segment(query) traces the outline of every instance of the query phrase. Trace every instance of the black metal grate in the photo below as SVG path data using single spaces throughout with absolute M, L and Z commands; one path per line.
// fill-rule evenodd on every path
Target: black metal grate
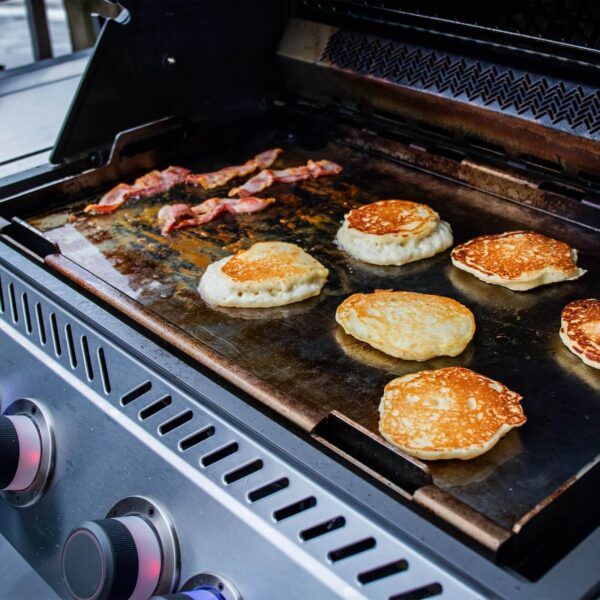
M 438 51 L 358 33 L 341 30 L 332 35 L 320 59 L 338 67 L 351 70 L 406 86 L 509 113 L 588 137 L 600 139 L 600 90 L 584 86 L 567 83 L 497 65 L 472 60 Z
M 471 26 L 470 33 L 473 38 L 485 39 L 495 32 L 502 32 L 523 38 L 512 38 L 517 45 L 527 45 L 525 38 L 548 41 L 591 50 L 600 50 L 600 3 L 595 0 L 490 0 L 478 3 L 468 0 L 439 1 L 407 0 L 303 0 L 302 4 L 309 9 L 366 20 L 383 22 L 394 24 L 411 22 L 411 16 L 428 18 L 431 28 L 441 27 L 440 19 L 449 26 L 442 29 L 457 32 L 460 25 Z

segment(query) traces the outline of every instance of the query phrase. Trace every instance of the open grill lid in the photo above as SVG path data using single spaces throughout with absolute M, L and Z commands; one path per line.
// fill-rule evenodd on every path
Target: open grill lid
M 119 133 L 153 121 L 172 116 L 206 115 L 216 111 L 236 107 L 255 106 L 273 92 L 275 78 L 274 55 L 281 34 L 287 7 L 286 3 L 210 2 L 122 0 L 123 9 L 118 18 L 106 20 L 59 135 L 51 157 L 52 163 L 64 163 L 88 157 L 92 165 L 104 164 L 114 139 Z
M 118 133 L 165 117 L 205 117 L 223 109 L 253 107 L 284 92 L 278 75 L 281 71 L 288 89 L 297 95 L 339 99 L 450 131 L 464 141 L 473 141 L 506 155 L 508 159 L 596 182 L 600 130 L 600 30 L 596 2 L 436 2 L 352 0 L 281 2 L 208 2 L 123 0 L 119 18 L 106 21 L 52 154 L 52 163 L 63 163 L 87 157 L 96 165 L 106 162 L 110 147 Z M 275 51 L 287 25 L 280 51 L 286 63 L 280 71 L 275 62 Z

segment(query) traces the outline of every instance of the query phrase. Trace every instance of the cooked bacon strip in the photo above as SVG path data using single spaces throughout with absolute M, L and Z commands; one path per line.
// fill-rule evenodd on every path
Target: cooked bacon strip
M 92 204 L 88 205 L 84 208 L 84 212 L 89 213 L 101 214 L 114 211 L 126 201 L 131 190 L 132 189 L 130 185 L 121 183 L 112 189 L 102 197 L 99 204 Z
M 238 196 L 243 197 L 255 194 L 276 182 L 283 183 L 292 183 L 316 177 L 336 175 L 341 172 L 342 167 L 332 161 L 324 160 L 315 161 L 309 160 L 306 165 L 294 167 L 283 170 L 272 170 L 266 169 L 251 178 L 240 187 L 234 188 L 229 191 L 229 196 Z
M 164 236 L 174 229 L 178 229 L 205 224 L 224 212 L 235 214 L 253 213 L 262 210 L 274 202 L 276 198 L 265 198 L 247 197 L 243 198 L 211 198 L 196 206 L 191 207 L 185 204 L 163 206 L 160 210 L 158 215 L 159 223 L 162 227 L 161 231 Z M 191 217 L 180 220 L 183 217 Z
M 338 174 L 342 171 L 342 167 L 335 162 L 324 159 L 317 161 L 308 160 L 307 166 L 310 171 L 313 178 L 324 176 L 333 176 Z
M 204 189 L 211 189 L 225 184 L 233 178 L 246 176 L 258 169 L 265 169 L 271 166 L 283 151 L 280 147 L 262 152 L 242 165 L 226 167 L 214 172 L 199 174 L 189 174 L 186 179 L 186 184 L 201 187 Z
M 112 212 L 118 208 L 129 198 L 150 196 L 165 192 L 177 185 L 184 182 L 186 176 L 191 171 L 181 167 L 171 166 L 162 171 L 154 170 L 137 179 L 132 186 L 122 183 L 118 185 L 103 196 L 98 204 L 90 204 L 84 208 L 84 212 L 88 213 L 101 214 Z
M 158 213 L 158 221 L 161 228 L 161 233 L 164 235 L 169 232 L 180 218 L 194 215 L 191 208 L 188 204 L 176 204 L 174 205 L 166 205 L 161 208 Z
M 146 197 L 166 192 L 173 187 L 184 182 L 186 177 L 190 172 L 189 170 L 181 167 L 175 167 L 171 166 L 163 171 L 153 171 L 141 177 L 136 180 L 129 195 L 130 198 L 139 197 Z
M 271 186 L 276 180 L 274 176 L 274 171 L 266 169 L 261 171 L 247 181 L 242 186 L 232 189 L 228 192 L 229 197 L 236 196 L 244 197 L 253 196 L 257 193 Z

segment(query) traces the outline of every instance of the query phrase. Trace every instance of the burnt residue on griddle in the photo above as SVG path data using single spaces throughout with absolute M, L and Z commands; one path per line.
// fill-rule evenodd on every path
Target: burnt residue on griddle
M 83 217 L 81 211 L 90 198 L 28 221 L 60 244 L 62 253 L 229 360 L 291 397 L 296 411 L 325 418 L 334 409 L 377 434 L 377 409 L 383 388 L 393 377 L 420 370 L 460 364 L 500 381 L 522 394 L 528 424 L 507 436 L 490 453 L 471 461 L 440 461 L 429 465 L 436 484 L 507 529 L 600 453 L 598 394 L 600 375 L 578 365 L 568 353 L 556 352 L 561 308 L 573 299 L 600 296 L 600 258 L 592 236 L 581 228 L 478 191 L 349 147 L 361 145 L 361 133 L 357 131 L 353 140 L 330 141 L 314 151 L 286 145 L 276 169 L 305 163 L 307 159 L 327 158 L 343 165 L 342 175 L 289 185 L 278 184 L 260 194 L 278 200 L 264 211 L 250 215 L 224 215 L 199 228 L 177 231 L 167 238 L 161 235 L 155 218 L 164 202 L 199 202 L 211 196 L 225 195 L 230 186 L 208 192 L 178 188 L 157 197 L 129 202 L 112 215 Z M 356 261 L 337 248 L 333 240 L 346 212 L 353 207 L 377 200 L 396 198 L 428 203 L 452 224 L 456 244 L 478 235 L 517 229 L 533 229 L 560 238 L 581 250 L 580 265 L 590 270 L 582 279 L 520 293 L 484 283 L 450 266 L 449 252 L 401 267 L 377 267 Z M 344 335 L 335 321 L 335 309 L 348 294 L 377 289 L 407 290 L 449 296 L 467 305 L 476 315 L 477 330 L 473 341 L 461 356 L 414 363 L 388 357 Z M 298 244 L 327 266 L 331 275 L 321 295 L 293 306 L 256 312 L 208 307 L 195 290 L 208 263 L 262 240 L 281 240 Z M 256 153 L 289 138 L 282 131 L 264 131 L 245 146 L 238 146 L 209 163 L 182 165 L 200 172 L 239 162 Z M 78 216 L 74 223 L 67 221 L 70 214 Z

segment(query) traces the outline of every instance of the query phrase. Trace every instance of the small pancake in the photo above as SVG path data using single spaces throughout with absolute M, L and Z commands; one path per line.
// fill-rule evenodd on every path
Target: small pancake
M 432 233 L 439 220 L 439 215 L 427 205 L 401 200 L 383 200 L 360 207 L 351 211 L 348 215 L 348 226 L 361 232 L 374 235 L 380 235 L 394 234 L 408 238 L 420 239 Z
M 341 247 L 355 258 L 371 264 L 384 265 L 401 265 L 432 256 L 450 247 L 453 241 L 450 225 L 440 220 L 439 215 L 427 205 L 401 200 L 383 200 L 354 209 L 346 215 L 343 225 L 338 231 L 336 238 Z
M 450 298 L 440 296 L 400 291 L 378 290 L 369 294 L 354 294 L 347 298 L 336 310 L 336 320 L 343 328 L 346 333 L 389 355 L 406 360 L 424 361 L 439 356 L 456 356 L 462 352 L 475 334 L 475 322 L 472 312 L 462 304 Z
M 586 364 L 600 370 L 600 300 L 594 299 L 586 299 L 574 301 L 566 305 L 561 314 L 561 326 L 559 334 L 561 339 L 570 351 L 576 355 Z
M 290 304 L 319 294 L 328 276 L 328 271 L 324 266 L 295 244 L 280 242 L 260 242 L 245 250 L 211 264 L 201 278 L 198 289 L 206 303 L 222 306 L 248 308 L 265 308 Z
M 451 255 L 453 265 L 473 275 L 484 282 L 502 286 L 515 291 L 526 291 L 539 286 L 561 281 L 577 279 L 583 275 L 586 271 L 577 267 L 577 251 L 565 243 L 531 231 L 514 231 L 495 235 L 480 236 L 454 248 Z
M 449 367 L 442 369 L 415 373 L 395 379 L 386 385 L 379 409 L 380 416 L 379 429 L 384 438 L 410 455 L 426 460 L 455 459 L 467 460 L 487 452 L 511 429 L 527 422 L 520 403 L 522 397 L 502 384 L 463 367 Z

